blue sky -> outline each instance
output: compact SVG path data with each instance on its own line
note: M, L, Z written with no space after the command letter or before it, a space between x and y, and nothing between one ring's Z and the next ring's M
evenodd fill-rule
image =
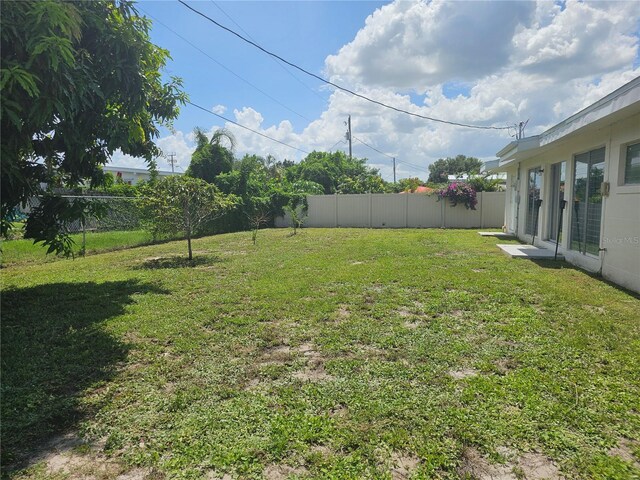
M303 129L311 120L321 114L326 105L331 92L322 83L288 67L278 66L278 62L193 13L176 1L151 1L140 2L140 11L157 20L152 31L152 42L171 51L172 59L165 72L183 78L185 88L193 102L205 106L224 105L230 111L249 105L263 114L266 124L278 123L283 120L290 120L295 129ZM333 2L308 1L269 2L237 1L229 2L195 1L190 3L193 7L246 36L283 57L317 74L322 74L325 58L353 39L369 14L387 2ZM176 128L187 131L196 126L210 126L213 117L190 107L185 107L184 112L175 124ZM217 63L165 27L170 28L215 59ZM238 76L267 93L272 99L242 80Z
M201 0L187 3L223 24L255 40L260 45L318 75L370 97L419 114L462 123L486 126L505 126L529 119L526 135L539 133L640 75L639 49L640 9L639 2L478 2L400 1L394 2L340 1L257 2ZM426 178L429 164L442 157L464 154L487 160L512 139L513 130L472 130L426 121L388 110L336 90L283 65L187 9L176 1L148 1L138 3L140 12L155 21L151 34L153 42L172 53L165 74L182 77L191 101L304 151L338 149L346 150L344 121L351 114L354 137L398 159L398 178L413 176ZM157 143L165 153L176 153L181 169L187 168L194 146L191 134L196 125L209 132L226 125L237 137L236 157L249 153L299 161L305 155L248 132L186 105L171 132L165 129ZM355 140L353 146L354 156L365 157L388 181L393 176L390 159ZM116 154L112 164L144 167L144 161Z

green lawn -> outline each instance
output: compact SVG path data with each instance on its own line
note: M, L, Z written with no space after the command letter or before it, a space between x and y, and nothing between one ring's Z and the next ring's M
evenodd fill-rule
M152 235L148 231L140 230L128 231L86 232L86 254L91 254L148 244L152 243ZM39 263L59 260L56 256L46 255L46 248L42 248L41 244L34 245L33 240L22 239L6 240L1 242L1 249L0 258L3 266L32 263ZM74 251L78 252L82 245L82 234L75 234L71 236L75 243Z
M41 453L28 469L3 474L15 478L79 478L88 471L98 478L116 477L115 472L144 472L151 478L323 478L329 479L484 478L506 472L520 478L632 479L640 477L640 298L563 263L512 260L497 250L495 239L479 237L474 231L426 230L306 229L296 236L277 229L261 231L255 247L248 232L196 239L194 267L183 261L187 242L174 242L61 261L2 269L2 463L23 465L30 452ZM42 453L65 431L81 437L87 444L74 447L68 469L56 470Z

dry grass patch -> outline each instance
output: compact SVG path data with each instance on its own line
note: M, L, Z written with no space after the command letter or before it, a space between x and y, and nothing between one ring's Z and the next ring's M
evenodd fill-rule
M391 456L391 476L393 480L404 480L410 478L411 474L419 467L420 461L418 457L400 452L394 452Z
M305 468L300 466L298 467L293 467L286 465L270 465L265 468L263 472L263 476L265 480L284 480L293 477L307 476L308 470Z
M555 463L548 457L542 454L532 452L523 454L516 458L512 451L508 451L507 457L511 458L504 464L493 464L474 448L469 447L464 450L461 463L458 472L461 477L469 476L475 480L560 480L564 479Z
M87 444L74 434L66 434L57 437L52 440L26 462L32 466L12 477L16 480L33 480L43 478L58 478L66 480L145 480L150 478L159 479L165 476L142 468L128 468L102 454L96 446Z
M639 442L633 441L622 437L617 446L610 449L608 453L611 456L617 457L630 464L634 466L635 469L640 469L640 462L634 453L633 448L637 449L639 445Z
M456 380L460 380L471 377L477 376L479 372L477 370L470 368L464 368L457 370L452 370L448 372L449 376Z
M293 378L303 381L317 382L330 380L334 378L324 370L325 357L316 350L312 343L304 343L298 347L298 351L306 358L306 366L305 370L294 373Z

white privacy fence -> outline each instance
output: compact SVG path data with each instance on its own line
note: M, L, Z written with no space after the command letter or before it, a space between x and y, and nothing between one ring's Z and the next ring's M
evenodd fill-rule
M309 209L303 226L310 227L412 228L500 228L504 225L505 205L505 192L479 192L477 195L478 203L475 210L468 209L462 204L452 207L447 199L438 201L437 195L414 194L359 194L337 195L311 195L307 197ZM286 227L291 225L291 218L287 215L283 217L277 217L275 223L277 227Z

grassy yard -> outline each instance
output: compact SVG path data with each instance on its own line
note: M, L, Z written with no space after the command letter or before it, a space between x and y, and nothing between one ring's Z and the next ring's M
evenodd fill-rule
M91 254L148 244L152 243L152 235L148 231L141 230L128 231L86 232L86 254ZM50 262L60 258L52 255L46 256L46 250L40 244L34 245L33 240L23 239L1 241L1 248L0 259L3 266L19 264ZM82 245L82 233L71 236L75 243L75 252L79 251Z
M254 247L248 232L196 239L194 267L185 263L186 242L174 242L56 262L9 267L2 270L2 450L5 478L114 478L121 473L130 478L319 478L336 479L521 478L640 479L640 298L567 265L509 259L495 247L496 240L478 236L474 231L424 230L306 229L294 237L284 230L261 231ZM6 465L19 465L27 470L7 471Z

